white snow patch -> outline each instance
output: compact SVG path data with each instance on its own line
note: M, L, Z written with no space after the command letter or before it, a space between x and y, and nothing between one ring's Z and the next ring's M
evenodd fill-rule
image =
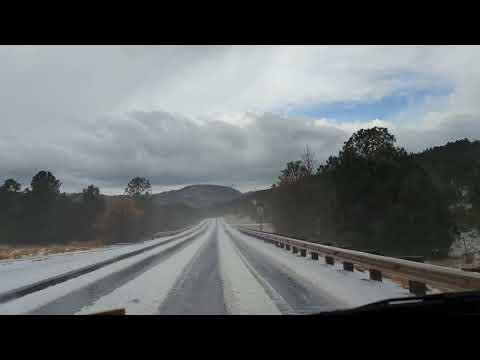
M137 277L126 284L118 288L108 295L103 297L94 303L81 309L77 314L85 314L125 307L127 315L146 315L158 313L158 310L184 269L207 241L213 230L210 223L207 232L180 251Z
M480 252L480 234L477 229L473 229L465 232L461 232L459 237L453 242L449 250L449 257L461 257L465 255L465 245L466 245L468 253L475 252Z
M0 314L21 314L29 312L70 293L75 290L86 286L107 276L123 269L154 254L161 252L175 245L186 237L181 238L143 253L120 261L104 267L92 272L67 281L30 294L0 305Z
M171 239L175 236L179 236L180 234L149 240L133 244L118 246L113 246L77 252L54 254L46 256L39 256L27 259L9 260L0 261L0 292L4 292L24 286L70 271L77 269L103 261L149 246L162 243ZM196 230L204 224L203 222L196 227Z
M399 297L412 296L407 289L405 289L388 279L384 278L383 282L379 282L370 280L368 272L352 272L344 271L339 262L334 266L326 265L323 258L321 256L318 261L303 257L298 254L293 254L286 250L264 242L256 238L248 236L225 224L231 231L236 236L248 245L269 258L287 267L298 276L303 278L312 283L319 288L331 294L332 297L337 298L343 303L345 307L354 307L385 299Z
M217 226L218 230L218 243L220 263L220 272L223 285L225 302L228 313L237 315L246 314L263 314L265 315L280 314L279 310L270 298L264 289L258 282L246 266L242 259L240 258L240 254L236 251L231 239L225 232L222 226Z

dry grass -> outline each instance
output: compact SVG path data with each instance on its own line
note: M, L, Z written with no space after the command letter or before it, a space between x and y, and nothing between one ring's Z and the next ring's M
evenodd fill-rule
M100 247L106 245L100 241L90 241L88 242L75 242L67 244L55 244L42 246L40 245L26 245L22 246L0 245L0 260L11 259L16 259L35 256L44 255L87 250Z

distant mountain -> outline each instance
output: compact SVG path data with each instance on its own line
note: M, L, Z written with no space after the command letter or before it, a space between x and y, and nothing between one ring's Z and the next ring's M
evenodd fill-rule
M194 208L199 208L206 207L234 200L243 197L243 193L231 187L215 185L191 185L177 190L167 191L151 195L154 202L159 205L184 204ZM127 197L126 195L108 195L102 194L108 205L112 203L115 199L119 199ZM82 193L70 193L65 195L74 201L81 201Z
M240 214L243 216L247 216L253 219L257 218L257 207L255 204L261 203L264 208L264 221L270 221L273 208L274 208L273 199L273 194L272 189L265 189L263 190L251 191L247 193L243 193L241 196L221 203L217 203L212 205L206 209L210 217L219 217L228 214Z
M183 203L196 208L204 207L233 200L242 196L241 192L231 187L215 185L191 185L178 190L173 190L152 195L152 197L157 204Z

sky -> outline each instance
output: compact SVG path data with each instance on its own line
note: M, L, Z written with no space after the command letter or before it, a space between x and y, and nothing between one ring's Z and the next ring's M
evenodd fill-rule
M299 158L307 145L313 150L319 163L338 152L355 130L375 126L385 126L397 139L397 144L413 152L463 138L480 139L480 46L252 46L0 46L0 182L12 177L27 187L36 171L49 170L62 181L62 191L76 192L94 183L105 194L121 193L131 177L143 176L149 179L155 192L174 189L193 184L214 184L232 186L242 191L269 188L287 162Z

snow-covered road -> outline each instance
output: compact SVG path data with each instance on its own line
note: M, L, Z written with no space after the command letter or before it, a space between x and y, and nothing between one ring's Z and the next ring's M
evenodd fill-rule
M347 272L337 266L329 266L320 261L308 259L241 233L220 219L209 219L205 227L171 237L153 240L140 244L117 247L94 252L67 255L46 257L44 261L29 261L5 264L0 264L0 293L54 275L143 247L157 245L149 250L102 267L97 270L40 290L0 305L0 314L86 314L120 307L125 308L128 314L303 314L352 307L391 297L408 296L408 291L387 280L381 283L368 280L368 274L359 272Z

